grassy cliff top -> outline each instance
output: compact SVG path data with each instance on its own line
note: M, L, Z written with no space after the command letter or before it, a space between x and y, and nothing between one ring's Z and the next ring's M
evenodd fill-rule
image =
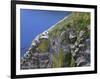
M63 32L61 31L66 31L67 28L75 28L75 29L77 32L78 34L80 31L81 30L87 30L89 28L90 24L90 13L88 12L71 12L73 13L69 14L68 18L66 15L67 18L66 18L57 24L49 31L49 35L52 36L57 36L61 33Z

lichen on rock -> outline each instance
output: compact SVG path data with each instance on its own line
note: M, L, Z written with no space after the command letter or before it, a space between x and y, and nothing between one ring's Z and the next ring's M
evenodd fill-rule
M91 61L90 60L90 54L91 56L90 49L90 17L90 13L86 12L82 13L83 12L72 12L69 16L69 17L64 19L57 24L51 29L42 33L35 38L30 46L30 47L23 57L21 57L21 69L29 69L46 68L51 68L68 67L75 67L90 66Z

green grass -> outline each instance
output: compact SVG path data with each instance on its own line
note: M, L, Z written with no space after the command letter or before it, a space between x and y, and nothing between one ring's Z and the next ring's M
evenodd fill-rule
M59 35L62 31L66 31L67 28L71 27L76 28L78 34L80 30L85 30L89 27L86 26L90 25L90 13L86 12L88 13L84 12L86 13L82 12L83 13L79 12L72 12L69 16L69 17L64 20L56 25L55 27L50 30L49 34L51 37L55 37L59 36Z
M64 20L56 25L56 26L49 31L49 33L50 39L59 37L61 33L65 31L69 28L75 28L77 35L78 36L80 31L82 30L85 31L85 37L89 37L90 35L90 33L88 29L90 27L88 27L90 24L90 13L86 12L72 12L69 16L69 17ZM64 56L63 53L63 49L60 49L59 52L59 56L55 55L53 57L53 67L60 67L64 66L65 68L65 66L70 67L75 67L75 60L71 53L69 53ZM65 36L67 35L64 36L60 39L62 39L62 43L65 42L66 44L66 40L67 40Z
M38 48L41 53L45 53L49 51L49 40L45 39L41 39L40 41L40 45L39 43Z
M36 52L43 53L49 53L53 54L53 56L51 60L52 62L51 66L54 68L65 67L73 67L77 66L75 64L75 57L72 56L71 50L72 50L71 48L67 48L67 46L66 45L71 43L73 43L69 41L71 41L69 38L69 33L67 33L67 29L72 28L74 28L76 32L75 31L76 35L76 39L73 44L77 41L79 41L80 37L79 39L80 31L85 31L84 37L83 35L82 37L86 38L90 38L90 29L89 31L90 27L89 28L90 24L90 13L88 12L73 12L68 16L69 17L65 19L61 22L55 25L55 27L54 27L50 30L49 31L49 38L47 39L39 39L40 41L39 45L38 43L36 47L33 47L31 51L30 50L30 55L28 59L27 59L22 63L27 64L27 61L30 61L32 57L32 54ZM34 62L36 63L38 67L37 68L41 67L39 65L39 61L38 59ZM69 49L69 51L64 50L66 49ZM52 49L52 52L49 50ZM60 43L59 41L60 39Z

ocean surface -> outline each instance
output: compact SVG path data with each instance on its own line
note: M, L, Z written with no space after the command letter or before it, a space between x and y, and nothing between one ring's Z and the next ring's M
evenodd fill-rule
M20 29L21 33L21 40L20 38L21 42L21 56L23 56L26 51L27 51L30 46L33 39L39 34L43 32L52 26L56 23L63 19L65 16L69 16L67 15L71 13L70 12L64 11L56 11L42 10L25 9L21 9L20 12L21 13L20 16L21 23L20 25L21 31Z

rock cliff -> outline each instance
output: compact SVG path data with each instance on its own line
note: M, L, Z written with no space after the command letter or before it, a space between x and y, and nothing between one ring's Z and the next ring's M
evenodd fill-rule
M90 27L90 13L82 12L72 12L69 16L65 16L68 18L65 18L59 22L51 28L48 30L40 34L34 39L33 40L31 45L30 46L30 47L23 57L21 57L21 69L28 69L45 68L51 68L68 67L75 67L90 66L91 61L90 60Z

